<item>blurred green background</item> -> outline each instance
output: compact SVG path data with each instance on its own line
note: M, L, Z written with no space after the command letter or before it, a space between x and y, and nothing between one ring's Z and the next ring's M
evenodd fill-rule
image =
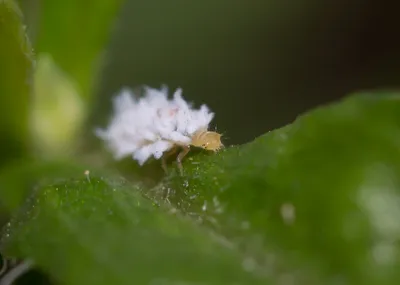
M93 127L106 125L110 117L111 99L123 86L135 88L144 84L154 87L166 84L172 89L182 87L184 97L198 106L204 102L217 114L212 125L223 133L225 145L245 144L270 131L291 123L301 114L319 105L334 101L353 92L378 89L398 89L400 85L400 27L398 23L399 3L388 1L327 1L305 0L301 1L221 0L208 1L162 0L137 1L133 0L19 0L20 12L12 0L0 0L0 208L3 224L39 178L46 182L83 173L84 163L101 167L105 165L104 145L93 136ZM297 178L297 169L284 164L282 169L292 173L292 180L285 181L286 174L277 171L277 175L261 179L265 169L272 168L262 156L256 165L242 157L243 165L254 171L250 174L240 167L234 169L229 163L236 160L235 148L225 156L228 163L214 166L213 161L204 169L205 185L219 186L207 180L215 169L233 169L261 197L267 188L279 198L281 188L290 196ZM374 137L382 134L375 128L369 134L364 122L373 124L370 116L375 110L368 103L358 109L357 101L350 101L351 110L365 112L367 119L354 122L352 113L346 117L334 116L338 134L352 135L353 130L345 132L347 124L362 125L360 133L368 138L365 149L377 150ZM325 135L314 143L320 149L318 159L324 160L324 147L332 141L339 154L351 152L358 144L349 144L318 129L325 125L316 123L318 132L313 133L298 144L303 147L316 134ZM108 171L120 174L119 167L134 175L129 180L142 183L158 182L161 169L145 166L143 173L129 160L127 164ZM269 157L279 157L276 151L287 133L283 130L275 136L267 137L257 145L250 145L251 155L262 153ZM121 224L127 225L136 212L170 222L156 211L135 208L137 197L129 196L133 209ZM213 248L214 244L188 228L177 219L175 231L206 241L202 246ZM223 251L213 261L234 269L236 259ZM52 204L42 197L50 220L49 224L43 223L43 229L53 230L58 216L53 219ZM153 231L160 234L160 245L168 233L161 222L151 226ZM103 221L95 220L93 228L80 224L77 228L95 235ZM347 269L336 259L338 267L351 275L361 254L355 256ZM94 179L106 197L114 188L101 179ZM172 175L165 185L174 189L187 185ZM82 183L64 184L75 190L93 185L84 178ZM201 247L188 244L188 256L204 253ZM327 208L335 214L335 203L326 200L332 196L320 194ZM314 164L306 159L314 154L309 148L300 164L312 168ZM49 192L60 200L70 198L68 190L59 197L53 186L49 186ZM351 191L356 191L345 174L339 168L335 168ZM397 123L394 110L387 119L394 131ZM296 159L297 140L285 159ZM199 200L189 201L177 195L177 201L190 202L202 212ZM203 181L193 176L189 182L205 189ZM235 177L220 175L218 182L222 185ZM243 234L245 246L251 245L254 237ZM329 264L331 255L315 258L310 252L312 262L320 258ZM280 238L283 231L278 225L277 243L286 249ZM40 245L40 231L33 226L32 232ZM319 188L308 187L310 195L319 195ZM330 166L321 169L321 182L326 176ZM377 114L384 114L391 102L381 108ZM72 268L78 277L84 273L80 268ZM227 216L226 227L236 232ZM341 196L347 204L349 198L343 189ZM105 202L93 192L94 202ZM382 160L388 159L394 152L394 146ZM342 214L358 210L349 206ZM215 203L211 194L203 191L205 196ZM66 233L58 241L69 242ZM354 280L359 280L359 272L354 269ZM143 189L141 183L135 190L135 195ZM45 263L52 265L53 261L44 256ZM205 273L213 264L205 262ZM260 206L263 215L271 210ZM332 220L338 221L341 216L332 214ZM382 127L386 121L382 119L376 126ZM122 230L111 223L109 229ZM359 159L353 165L364 167ZM271 187L269 178L278 180ZM126 198L112 195L119 202ZM69 276L67 269L58 276ZM377 270L377 280L381 280L381 271ZM252 214L251 196L248 217ZM242 209L238 208L232 210L233 216ZM135 234L136 227L130 227L131 235ZM307 229L299 227L300 236ZM105 220L108 216L108 210L103 213ZM146 222L139 230L147 229ZM194 165L188 169L196 173ZM333 230L330 239L338 233ZM367 247L360 246L362 254ZM283 162L277 159L270 164ZM308 177L311 186L315 181ZM322 235L322 245L327 237ZM176 246L172 237L171 247ZM70 161L79 161L77 166ZM329 116L326 125L330 126Z
M395 7L372 1L314 1L310 0L296 1L164 1L128 1L122 11L120 20L115 29L98 92L104 100L102 106L95 108L100 113L107 108L107 97L124 85L133 86L144 83L154 85L166 83L172 87L182 86L186 97L197 102L207 102L217 114L215 121L221 131L226 131L232 143L243 143L272 129L288 124L299 114L317 105L340 97L359 89L397 86L400 73L400 44L398 39L399 31Z
M215 123L220 131L226 132L229 142L234 144L246 142L270 130L288 124L299 114L317 105L339 98L350 92L362 89L398 87L400 72L400 51L399 31L397 19L398 3L387 1L318 1L308 0L298 1L228 0L210 1L161 0L141 1L127 0L122 7L112 29L111 40L103 55L102 70L94 93L102 98L93 105L89 129L94 123L103 124L109 119L104 115L110 108L110 98L123 86L135 87L142 84L156 86L165 83L172 89L181 86L185 97L197 104L207 103L216 114ZM22 1L28 24L28 30L34 42L39 36L37 30L40 20L41 0ZM80 35L70 38L71 42L59 41L67 57L79 53ZM86 26L84 21L74 23L74 17L63 20L70 25ZM62 37L64 31L60 29L57 37Z
M399 29L396 12L399 4L388 5L389 1L315 1L311 0L295 1L187 1L181 0L161 1L127 1L122 10L114 31L98 92L103 99L100 106L95 106L96 114L102 113L107 109L109 96L123 85L134 86L145 83L157 86L166 82L171 88L182 86L186 97L198 103L206 102L216 113L215 123L221 131L227 132L230 142L235 144L246 142L270 130L288 124L299 114L315 106L338 98L350 92L366 88L398 87L400 72L400 52Z

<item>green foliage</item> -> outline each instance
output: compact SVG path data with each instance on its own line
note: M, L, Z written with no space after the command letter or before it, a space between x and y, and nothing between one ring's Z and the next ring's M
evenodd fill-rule
M89 98L92 92L93 84L100 62L100 57L103 52L109 36L113 22L123 0L98 0L84 1L76 0L64 1L44 0L41 5L42 9L40 19L36 46L38 53L50 53L57 63L79 86L79 93L85 98Z
M308 285L320 275L324 277L323 281L328 283L337 277L353 284L395 284L400 278L397 268L400 262L398 243L400 236L400 227L396 218L400 210L399 193L400 187L400 98L397 94L364 94L350 98L341 103L318 109L300 118L290 126L269 133L246 145L231 149L217 156L206 159L196 159L186 165L187 176L183 180L172 176L162 184L162 188L175 189L169 197L172 205L179 205L186 212L198 215L206 215L218 232L242 243L245 248L251 247L251 254L264 260L268 253L273 254L286 270L295 270L294 277ZM254 236L262 239L256 247L253 241ZM241 231L243 224L248 231Z
M31 93L30 89L31 85L32 53L29 42L25 35L24 27L22 25L21 20L22 16L20 11L13 1L7 0L2 0L0 3L0 104L1 108L0 115L0 168L8 161L16 157L22 157L27 155L29 134L28 127L28 106L30 99Z
M185 176L179 176L175 167L155 188L147 189L138 182L132 184L115 177L103 178L97 176L68 179L41 187L32 194L5 230L2 243L8 254L34 258L39 266L48 272L57 280L70 284L108 284L112 281L121 284L157 282L168 284L264 284L294 280L298 284L397 284L398 280L400 226L396 223L400 207L399 197L400 183L400 95L379 93L353 96L339 103L317 109L297 119L293 124L271 132L243 146L229 148L217 154L194 154L184 162Z
M106 50L106 45L115 21L116 15L123 0L109 0L83 1L77 0L65 1L43 0L40 6L39 20L37 26L35 46L37 54L37 70L35 74L35 95L32 108L32 129L34 136L34 147L43 156L52 157L65 155L64 149L76 149L82 135L82 127L87 115L87 109L92 103L92 96Z
M84 164L61 160L48 160L26 159L21 159L19 160L15 160L7 164L7 166L0 170L0 196L2 197L0 205L10 211L16 210L23 202L25 198L29 194L33 187L40 187L59 180L64 180L66 176L71 178L79 176L89 168Z
M30 106L32 55L21 21L21 15L14 2L2 0L0 6L0 105L4 106L0 114L0 203L13 216L1 232L1 254L31 259L58 284L313 284L399 284L400 200L400 95L388 92L353 95L340 102L319 108L300 117L291 125L268 133L245 145L229 147L216 154L193 152L184 161L184 176L179 176L175 165L171 165L169 174L156 181L161 169L157 161L142 171L126 160L132 173L129 181L122 179L114 168L99 167L102 156L94 151L91 163L83 163L84 154L76 162L72 159L56 160L56 154L63 152L65 158L70 154L50 145L61 145L60 136L73 131L68 116L85 117L79 112L82 101L87 104L96 73L98 60L120 1L44 1L38 35L37 50L40 55L35 76L35 104ZM35 126L45 138L38 140L45 153L52 153L47 160L28 157L28 149L35 143L29 137L28 115L34 116ZM55 105L67 110L67 105L78 113L58 112ZM54 130L43 128L50 119Z
M109 182L97 177L62 182L42 188L37 195L32 196L21 212L6 229L5 236L11 237L10 249L17 249L13 252L32 257L40 266L53 275L54 279L66 284L148 284L185 282L187 284L197 284L201 282L208 284L232 284L236 282L251 284L259 284L256 277L241 269L241 260L240 253L232 250L219 242L217 238L189 220L157 208L140 195L140 188L121 183Z

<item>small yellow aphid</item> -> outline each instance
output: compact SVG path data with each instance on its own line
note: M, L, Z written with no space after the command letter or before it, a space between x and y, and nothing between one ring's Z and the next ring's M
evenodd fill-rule
M207 129L203 129L198 131L192 136L192 138L191 145L212 151L216 151L220 150L223 146L222 142L221 141L221 134L218 133L213 131L208 131Z
M96 129L96 135L106 141L117 160L130 155L142 166L152 155L156 159L162 158L162 166L166 171L166 157L181 149L176 158L181 175L183 173L182 160L190 150L190 146L198 147L207 150L216 152L222 148L221 134L208 130L209 125L215 114L210 112L207 106L203 104L197 111L181 97L182 89L176 90L172 99L168 99L168 89L162 86L161 90L145 87L145 95L139 99L129 90L125 89L114 99L114 116L108 128L104 130Z
M162 158L162 166L165 172L167 172L167 166L166 161L167 157L176 152L180 147L181 150L177 157L177 164L181 175L183 175L183 171L182 162L183 158L187 155L190 150L190 146L198 147L207 150L216 152L225 146L221 143L221 137L222 135L218 133L213 131L209 131L206 129L201 129L193 134L191 138L191 142L188 144L183 144L177 145L173 147L171 152L166 154Z

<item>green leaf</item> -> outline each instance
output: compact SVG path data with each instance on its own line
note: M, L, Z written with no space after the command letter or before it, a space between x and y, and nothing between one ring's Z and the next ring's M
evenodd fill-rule
M60 160L42 160L38 161L34 159L20 159L8 163L6 167L0 169L0 204L10 212L18 208L23 202L29 194L32 187L41 187L60 180L64 181L66 177L72 178L75 177L81 177L84 172L91 168L85 165L75 163L70 161Z
M266 266L267 255L272 255L278 267L276 274L277 281L282 270L297 280L303 280L305 284L338 282L342 284L397 284L400 279L399 267L400 263L400 224L398 220L400 211L400 94L382 93L364 94L351 97L337 104L319 108L297 119L292 125L269 133L246 145L229 149L214 156L194 157L185 164L186 175L184 179L172 173L155 192L160 194L157 200L161 201L165 189L169 189L169 202L186 212L212 221L209 225L219 233L249 249L249 254Z
M101 54L104 50L111 31L111 25L123 0L97 0L83 1L77 0L63 1L45 0L41 2L40 20L38 28L37 42L36 46L38 53L47 53L51 54L56 63L78 84L78 91L85 99L89 98L94 79L97 74Z
M42 188L37 194L31 198L16 218L9 223L5 230L2 243L8 245L8 252L33 258L37 264L48 272L58 281L63 284L213 284L261 284L256 276L243 269L240 252L231 249L211 233L203 230L189 220L158 208L140 195L140 189L123 183L110 183L98 177L67 181Z
M28 105L30 100L31 90L32 52L28 39L26 37L25 30L22 24L22 15L16 3L10 0L2 0L0 3L0 104L1 108L0 115L0 167L4 165L8 161L17 157L22 157L26 155L28 151L28 146L27 141L29 136L28 125Z
M397 284L400 279L400 224L398 220L400 211L400 95L388 93L354 95L338 103L316 109L299 118L291 125L268 133L245 145L228 148L216 154L193 154L185 159L183 177L178 175L175 166L171 167L171 173L152 189L126 183L114 178L105 179L93 177L61 181L41 188L30 197L3 232L2 246L8 254L31 258L55 279L66 284L225 284Z

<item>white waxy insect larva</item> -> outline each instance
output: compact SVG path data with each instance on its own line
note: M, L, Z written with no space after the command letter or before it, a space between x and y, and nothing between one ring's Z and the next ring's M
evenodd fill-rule
M172 99L168 99L168 89L164 86L160 89L155 89L148 87L144 88L144 96L139 98L131 91L125 88L113 99L114 115L107 129L96 129L96 135L105 141L117 160L130 156L142 166L151 156L157 159L162 158L162 166L166 172L166 157L180 149L176 159L181 175L183 170L182 165L182 160L190 150L191 146L197 147L216 152L222 148L221 134L208 130L210 123L214 116L207 106L203 105L198 109L194 109L191 104L185 101L182 96L182 91L179 87L175 92Z

